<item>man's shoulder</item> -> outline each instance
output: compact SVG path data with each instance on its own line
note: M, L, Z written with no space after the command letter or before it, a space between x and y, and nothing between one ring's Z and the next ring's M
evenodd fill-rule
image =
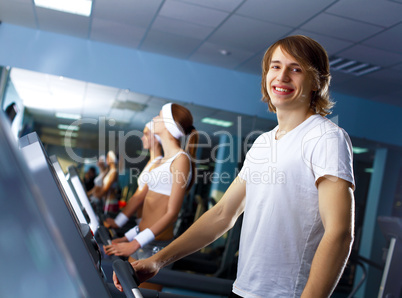
M309 124L304 127L305 132L304 135L308 135L318 137L334 135L338 135L339 137L343 137L348 136L347 132L337 124L339 120L337 116L329 119L318 114L316 114L312 120Z

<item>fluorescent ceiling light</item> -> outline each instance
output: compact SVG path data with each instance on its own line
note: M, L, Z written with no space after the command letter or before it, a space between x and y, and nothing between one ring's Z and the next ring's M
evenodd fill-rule
M367 69L365 69L359 72L355 73L356 76L359 76L373 72L380 69L382 67L376 66L372 66L374 67L371 67Z
M78 131L79 129L79 127L78 126L70 125L59 124L58 127L61 130L67 130Z
M71 137L75 138L78 137L78 133L74 132L71 133L70 132L68 136ZM64 131L59 131L59 135L64 136L66 136L67 132L66 134L66 131L62 130Z
M229 127L233 125L233 122L221 120L207 117L206 117L202 119L201 122L213 125L225 127Z
M25 107L32 109L48 111L53 113L58 112L77 114L83 109L86 87L86 83L81 81L65 78L62 80L57 76L19 69L17 68L13 68L10 73L10 77L15 88Z
M352 150L354 154L358 154L365 153L369 151L367 148L353 147Z
M367 74L378 70L382 68L379 66L373 65L366 63L361 62L347 59L339 57L331 57L330 60L329 65L330 63L331 70L339 71L352 74L356 76L359 76Z
M367 173L373 173L374 171L374 169L372 168L366 168L365 171Z
M347 73L354 72L361 69L366 67L370 65L366 63L363 63L351 68L349 68L345 71L343 71Z
M81 115L77 114L61 113L57 113L54 115L58 118L65 119L69 119L76 120L81 119Z
M343 63L342 64L332 68L335 70L340 70L352 65L356 63L356 61L352 61L354 60Z
M344 60L342 59L344 58L338 58L334 59L335 60L330 59L329 64L331 66L336 64Z
M92 0L33 0L36 6L54 10L70 13L85 16L87 17L91 15L92 5Z

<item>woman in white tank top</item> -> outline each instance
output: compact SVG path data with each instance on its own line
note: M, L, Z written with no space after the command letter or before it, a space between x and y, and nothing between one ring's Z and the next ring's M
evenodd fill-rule
M151 133L151 122L148 122L144 128L143 135L141 139L143 144L143 149L149 150L150 154L150 159L137 179L138 188L129 200L127 204L116 217L115 219L111 218L107 218L104 223L105 227L118 228L122 227L126 224L130 217L136 214L137 218L137 223L139 223L142 216L142 210L143 204L146 194L148 191L148 187L146 182L147 174L149 170L154 163L162 158L162 148L160 143L161 141L159 136Z
M182 106L170 103L163 106L158 116L153 119L153 133L160 136L164 153L164 157L153 164L146 178L148 189L144 202L142 219L139 225L127 232L124 237L114 240L111 245L105 247L105 252L110 255L129 256L133 254L136 259L145 258L162 248L174 238L173 230L186 193L191 187L194 181L194 164L190 157L195 158L196 147L198 143L198 134L193 125L193 118L189 110ZM187 136L185 152L180 145L180 138Z

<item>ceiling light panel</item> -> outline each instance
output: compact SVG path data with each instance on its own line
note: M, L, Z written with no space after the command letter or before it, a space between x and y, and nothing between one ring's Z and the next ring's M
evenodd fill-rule
M81 118L81 116L82 115L78 114L62 113L56 112L55 117L57 118L64 119L77 120Z
M62 130L77 131L79 130L79 126L71 125L60 124L56 127L58 127L58 129Z
M225 127L231 127L233 124L233 122L229 121L222 120L208 117L201 119L202 124L203 123L205 123L218 126Z
M45 8L73 14L81 15L87 17L91 15L92 7L92 0L38 0L34 0L35 5L39 7Z
M58 76L49 75L15 68L13 68L10 74L11 80L19 96L27 108L49 110L72 113L79 113L83 104L83 97L86 83L81 81L64 78L62 79Z
M360 154L365 153L369 151L368 148L364 148L352 146L354 147L352 149L354 154Z

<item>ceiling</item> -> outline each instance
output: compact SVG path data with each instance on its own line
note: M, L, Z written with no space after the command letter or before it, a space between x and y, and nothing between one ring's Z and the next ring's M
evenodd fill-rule
M402 0L216 0L93 0L92 14L89 18L36 7L33 0L0 0L0 18L2 22L93 40L175 57L182 59L260 75L260 62L266 47L281 37L296 34L303 34L314 38L326 48L331 59L341 58L345 61L353 61L379 67L376 71L359 76L346 71L358 64L352 64L349 68L337 69L335 64L332 68L332 91L360 97L370 100L402 107ZM64 87L59 78L48 76L48 82L62 88L67 88L66 82L74 83L85 99L79 104L84 117L106 115L127 123L142 125L155 113L166 100L104 86L64 79ZM208 132L217 128L202 124L198 121L205 116L223 119L236 119L236 114L195 106L191 106L197 125L206 127ZM147 107L141 112L118 109L113 104L117 101L146 103ZM267 120L245 116L241 118L256 129L267 130ZM94 93L113 97L113 101L105 98L98 110L88 109ZM53 115L44 113L41 120L51 119Z
M35 7L32 0L0 0L0 20L3 22L104 42L156 53L256 74L260 75L260 61L265 49L273 42L282 37L294 34L304 34L316 39L327 49L329 55L381 67L376 72L361 76L356 76L339 71L333 71L332 90L402 107L402 0L238 0L93 0L93 10L89 18L42 8ZM222 50L230 55L221 55Z

